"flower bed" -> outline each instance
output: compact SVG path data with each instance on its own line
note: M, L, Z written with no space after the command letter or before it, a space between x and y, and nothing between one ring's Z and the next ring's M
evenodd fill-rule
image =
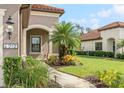
M69 55L65 55L62 59L58 59L58 57L54 55L53 55L49 57L47 63L48 64L52 66L63 66L76 65L84 65L82 64L81 64L77 57L75 56Z

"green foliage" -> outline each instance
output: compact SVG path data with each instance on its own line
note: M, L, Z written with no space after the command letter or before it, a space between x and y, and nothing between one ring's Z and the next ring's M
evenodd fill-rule
M22 84L23 82L24 87L29 87L29 88L33 87L31 88L40 87L46 87L47 86L48 76L48 72L46 68L47 67L44 67L41 63L39 64L38 64L34 66L28 67L23 70L20 71L20 76Z
M21 68L21 63L22 61L20 57L8 57L4 58L4 63L3 67L4 71L4 81L6 86L9 87L18 82L19 82L19 73L18 72Z
M24 87L33 87L31 88L36 87L46 87L47 86L48 78L48 70L46 66L38 60L34 59L31 57L27 57L26 60L26 67L20 71L21 72L19 73L23 75L20 75L21 81L23 83Z
M80 40L78 32L77 34L74 28L76 27L71 23L67 22L69 23L63 22L60 23L55 25L55 31L53 32L52 39L51 40L55 43L53 44L57 44L59 47L59 58L60 58L67 54L67 50L71 48L78 47L80 46Z
M39 87L45 87L47 86L48 78L48 70L46 66L47 65L45 65L41 62L32 58L33 57L28 57L26 58L26 62L22 62L21 58L19 57L16 58L19 60L17 60L13 57L9 57L8 59L8 57L4 59L4 67L3 65L4 71L4 80L6 81L5 83L7 87L28 87L32 88ZM12 65L10 64L15 63ZM9 68L7 67L10 66ZM9 72L10 74L7 73Z
M108 71L98 72L98 76L100 80L110 87L115 88L124 87L124 82L123 84L124 80L123 77L124 79L124 77L121 76L123 75L113 70L106 70Z
M124 60L109 58L104 58L92 56L87 56L81 55L79 56L79 55L77 56L80 61L83 65L81 66L82 65L78 66L64 66L57 68L59 70L63 72L68 73L79 76L79 77L83 77L91 75L95 76L94 75L97 73L95 72L101 71L99 72L106 70L112 69L120 73L124 74Z
M73 49L69 49L68 52L68 54L75 56L76 54L76 53Z
M77 55L83 55L94 56L105 57L114 58L115 53L113 52L100 51L76 51L77 53Z
M123 49L124 45L124 39L122 39L118 41L117 46L118 48L122 48L122 54L124 51Z
M124 59L124 53L120 54L122 53L117 53L116 56L116 58L120 59Z
M56 55L53 55L49 56L47 63L50 65L56 65L57 63L58 57Z

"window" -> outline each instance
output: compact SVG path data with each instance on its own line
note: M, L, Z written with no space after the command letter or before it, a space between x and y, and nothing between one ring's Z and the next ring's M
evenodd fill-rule
M41 37L39 36L32 36L31 39L31 52L41 52Z
M113 52L115 52L115 41L113 41Z
M96 42L95 45L95 50L102 50L102 42Z

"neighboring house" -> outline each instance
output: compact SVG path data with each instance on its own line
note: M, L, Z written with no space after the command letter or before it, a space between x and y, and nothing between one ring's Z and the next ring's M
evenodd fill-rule
M82 35L81 40L82 40L81 45L81 50L86 51L95 51L97 50L104 51L117 52L115 53L120 52L121 52L121 48L120 50L117 46L118 41L122 39L124 39L124 22L116 22L109 24L100 28L90 32Z
M52 42L53 41L49 41L50 37L54 30L54 25L59 22L59 17L64 13L64 9L54 7L46 5L40 4L32 4L34 5L26 4L1 4L0 7L0 86L4 85L3 84L2 77L2 70L3 58L7 56L21 56L23 57L31 55L32 56L38 58L44 58L51 54L57 53L57 49ZM7 26L8 26L6 22L8 19L10 15L14 23L12 33L8 33L7 30L8 32Z

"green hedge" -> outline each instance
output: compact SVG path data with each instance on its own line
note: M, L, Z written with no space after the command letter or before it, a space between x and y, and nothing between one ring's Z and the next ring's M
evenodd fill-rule
M4 59L4 63L3 67L4 71L4 81L7 87L9 87L13 85L18 82L19 82L19 75L18 71L19 71L21 67L21 63L22 61L21 57L5 57Z
M122 53L118 53L117 55L116 53L116 58L120 59L124 59L124 53L120 54Z
M83 55L94 56L105 57L114 58L115 53L113 52L100 51L76 51L77 55Z

